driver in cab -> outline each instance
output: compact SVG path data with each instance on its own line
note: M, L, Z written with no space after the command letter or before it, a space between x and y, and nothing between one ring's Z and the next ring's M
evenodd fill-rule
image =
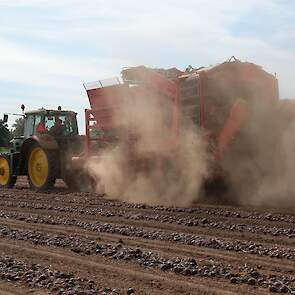
M54 125L50 130L49 133L54 136L57 137L61 137L63 134L63 121L60 119L58 117Z

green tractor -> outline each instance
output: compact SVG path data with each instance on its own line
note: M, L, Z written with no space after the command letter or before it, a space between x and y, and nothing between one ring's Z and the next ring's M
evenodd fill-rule
M12 188L15 184L18 176L23 175L28 176L28 180L31 188L37 191L44 191L49 190L54 186L56 179L61 178L70 188L74 188L77 184L75 175L73 175L72 164L72 157L79 154L83 151L83 142L81 136L78 135L78 128L77 124L76 113L72 111L63 111L59 106L58 110L51 110L41 109L34 111L24 112L24 106L22 106L23 112L23 131L21 136L11 139L9 149L5 152L0 152L0 188ZM8 119L6 114L5 121Z

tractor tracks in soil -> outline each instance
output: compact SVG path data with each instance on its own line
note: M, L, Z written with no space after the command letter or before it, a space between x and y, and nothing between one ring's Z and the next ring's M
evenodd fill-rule
M200 205L193 208L168 208L156 206L137 205L108 200L88 193L71 193L62 188L50 193L37 193L24 188L0 191L0 250L1 254L0 267L0 292L16 294L21 287L25 294L58 294L62 288L62 294L114 294L142 294L266 294L270 292L280 292L291 293L295 291L295 228L294 222L295 214L269 210L265 211L221 206Z
M223 236L223 232L230 232L233 237L244 240L246 232L246 241L250 232L256 240L273 243L275 239L279 244L283 239L285 244L294 246L295 240L295 225L291 222L258 221L252 218L245 219L231 218L216 215L214 216L203 214L194 215L191 213L188 214L171 212L160 213L147 209L142 209L127 208L118 210L113 208L108 208L105 204L90 205L84 202L84 207L80 206L83 204L64 203L63 205L52 205L53 200L46 200L38 201L32 200L22 201L9 199L9 200L0 199L0 205L5 209L14 208L23 212L28 212L37 211L41 213L59 212L77 216L82 219L98 219L103 222L110 222L126 223L141 226L161 228L169 228L174 229L175 225L179 228L181 225L183 231L188 233L193 232L193 233L206 234L209 230L215 232L216 236ZM55 203L59 202L57 199Z

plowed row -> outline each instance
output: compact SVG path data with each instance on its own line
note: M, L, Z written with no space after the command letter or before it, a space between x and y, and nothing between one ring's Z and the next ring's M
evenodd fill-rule
M37 193L29 191L23 179L14 190L0 190L0 294L175 294L267 294L271 292L295 294L295 213L269 210L206 205L197 205L192 208L176 208L156 207L139 204L129 204L117 201L107 200L95 194L70 192L60 185L52 193Z

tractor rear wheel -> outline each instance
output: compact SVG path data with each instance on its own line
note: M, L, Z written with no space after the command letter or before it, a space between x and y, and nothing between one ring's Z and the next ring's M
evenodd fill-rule
M16 182L17 179L18 178L12 175L12 170L10 166L10 160L8 155L6 154L1 154L0 157L0 188L13 188Z
M44 191L52 189L55 183L56 177L56 153L51 151L46 150L38 145L34 145L31 149L28 156L28 175L29 183L31 188L37 191Z

